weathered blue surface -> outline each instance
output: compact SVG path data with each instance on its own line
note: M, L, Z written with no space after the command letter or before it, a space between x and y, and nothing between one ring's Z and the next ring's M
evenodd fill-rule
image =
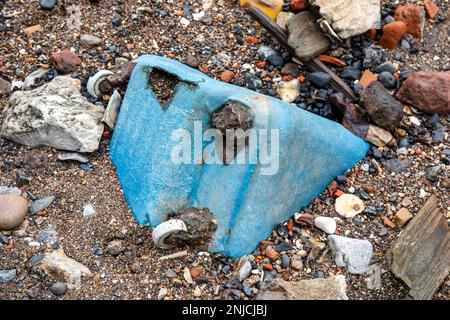
M277 224L283 222L315 198L338 175L342 174L364 157L369 145L338 124L273 98L242 88L216 81L199 72L171 59L149 55L140 57L129 84L110 146L111 155L127 200L139 223L150 223L153 227L166 220L166 215L186 207L209 208L219 223L215 239L209 249L214 252L222 252L234 257L250 253L260 241L266 238ZM255 118L254 128L280 129L280 153L278 174L272 175L261 175L262 165L185 164L176 165L171 162L172 149L180 142L171 140L172 131L183 127L192 132L196 120L203 121L203 131L210 127L210 115L229 100L239 101L248 106ZM167 109L161 108L158 101L148 86L148 79L153 67L178 76L183 81L177 85L175 95Z

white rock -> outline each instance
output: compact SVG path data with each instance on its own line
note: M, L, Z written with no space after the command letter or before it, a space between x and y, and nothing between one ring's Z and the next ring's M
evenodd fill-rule
M357 215L365 210L365 205L363 201L355 195L349 194L344 194L336 199L335 208L336 212L343 217L347 218L351 218Z
M287 26L286 28L287 23L292 16L294 16L294 13L290 12L283 12L283 11L279 13L277 17L276 22L283 30L287 30Z
M83 34L80 38L80 43L83 47L90 48L96 47L102 44L102 39L96 36L91 35L87 34Z
M96 216L97 212L96 211L92 205L92 204L89 203L84 205L83 213L83 217L86 218L90 218Z
M328 243L334 255L336 265L339 267L346 267L347 271L353 274L364 274L367 270L373 253L373 249L372 245L369 241L349 238L335 235L330 235L328 238Z
M118 91L116 89L110 99L104 115L102 119L102 122L106 123L111 129L114 129L117 119L119 112L120 107L122 103L122 99Z
M168 292L167 288L164 287L159 290L157 299L159 300L163 300L166 296L168 293Z
M333 218L329 217L316 217L314 221L315 226L328 234L334 234L336 230L337 227L336 222Z
M80 81L69 76L59 76L49 83L30 91L17 91L13 93L4 114L4 120L1 133L4 138L31 147L44 145L63 150L83 152L92 152L98 149L104 127L101 121L105 108L91 104L80 94Z
M277 85L277 92L280 98L284 101L290 103L294 102L296 99L300 94L300 83L298 79L294 79L290 81L280 81Z
M374 25L378 24L381 18L380 11L380 0L310 0L311 4L320 7L319 12L331 26L341 39L345 39L362 34L371 29Z
M41 261L36 265L36 269L42 272L58 281L66 283L69 289L73 289L81 287L83 277L91 277L92 275L91 271L87 267L80 263L66 256L63 250L59 249L50 253L46 253Z
M180 19L180 23L185 27L189 26L190 22L189 20L183 17Z

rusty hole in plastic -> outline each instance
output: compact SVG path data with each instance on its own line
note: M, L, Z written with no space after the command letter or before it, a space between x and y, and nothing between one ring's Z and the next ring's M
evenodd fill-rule
M157 68L153 68L150 73L148 84L153 93L158 100L162 108L166 109L172 101L175 94L176 87L181 81L178 77L174 75Z
M223 150L217 150L221 155L223 164L227 164L231 163L241 149L248 146L248 137L247 133L249 129L253 127L253 116L248 112L248 108L243 104L237 101L231 101L226 102L225 104L211 115L211 123L212 127L219 130L222 135L222 142ZM227 137L230 132L234 132L233 146L227 149ZM237 130L242 130L243 136L241 136Z

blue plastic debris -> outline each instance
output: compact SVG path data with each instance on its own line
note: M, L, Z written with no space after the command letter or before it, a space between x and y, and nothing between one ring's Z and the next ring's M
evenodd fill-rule
M139 58L129 83L110 146L110 153L127 200L138 222L155 226L167 220L168 216L185 208L208 208L219 224L214 239L209 246L210 252L221 252L233 257L238 257L252 252L261 240L266 239L276 225L284 221L312 201L334 178L353 166L366 155L369 145L338 124L271 97L211 79L202 73L173 60L156 56L146 55ZM256 132L268 132L267 147L256 145L258 159L263 152L278 152L272 159L276 164L261 161L238 164L208 163L208 159L213 158L217 141L202 141L199 147L195 137L200 122L202 134L211 128L211 114L230 101L236 101L247 107L254 120L252 129ZM153 69L161 70L179 78L171 102L166 106L162 106L148 84ZM180 144L180 140L173 139L173 134L183 128L194 137L189 153L200 147L205 153L198 163L173 163L173 153ZM236 157L243 154L249 156L251 147L239 151ZM278 132L278 137L272 136L272 132Z

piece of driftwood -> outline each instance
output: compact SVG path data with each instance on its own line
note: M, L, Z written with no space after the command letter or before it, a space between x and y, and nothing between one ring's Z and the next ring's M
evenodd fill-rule
M386 255L390 270L410 288L409 294L410 298L420 300L427 300L431 299L438 288L450 271L450 256L449 239L450 229L445 218L437 206L437 200L435 196L432 196L421 209L400 235Z
M287 33L263 12L261 10L254 8L249 8L251 9L246 9L249 15L253 17L258 23L270 33L296 58L301 61L298 57L296 56L295 49L289 46L288 41L288 37ZM302 62L309 70L313 72L318 71L324 72L330 75L331 79L331 85L336 91L341 92L345 95L352 100L357 99L353 91L345 82L326 66L317 57L307 61L302 61Z

